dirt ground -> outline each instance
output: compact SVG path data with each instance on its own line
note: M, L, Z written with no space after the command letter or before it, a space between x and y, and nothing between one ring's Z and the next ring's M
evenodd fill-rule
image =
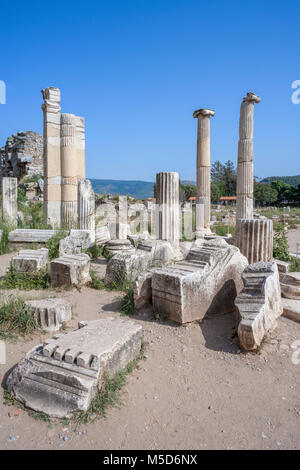
M22 410L20 416L9 417L14 408L6 406L0 400L0 449L147 449L300 449L300 365L294 365L291 358L293 351L291 345L296 340L300 340L300 325L282 317L279 321L277 330L266 338L259 354L244 354L232 339L235 318L234 314L208 318L202 323L197 322L182 326L169 322L159 322L146 310L134 320L143 326L144 337L147 343L146 358L130 376L122 393L123 406L107 410L107 417L73 431L71 425L66 427L59 424L51 426L44 422L35 420ZM118 315L120 293L83 288L81 292L74 290L59 293L55 291L27 292L26 297L62 296L72 302L74 318L68 328L74 330L79 320L96 319L105 316ZM44 341L47 335L39 333L26 341L7 343L7 365L0 365L0 379L3 383L6 374L31 347ZM0 276L5 271L11 255L0 256ZM101 276L105 271L105 260L99 260L95 266Z

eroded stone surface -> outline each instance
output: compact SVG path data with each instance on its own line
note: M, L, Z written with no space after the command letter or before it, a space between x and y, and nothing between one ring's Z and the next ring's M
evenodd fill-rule
M91 280L89 272L90 268L90 257L86 254L78 254L74 255L65 255L50 262L50 269L51 287L65 287L73 285L77 286L87 284Z
M300 300L300 272L290 272L281 276L280 279L281 292L282 296L289 299L293 299Z
M42 329L46 331L57 331L61 328L62 324L67 322L71 320L72 314L72 307L70 302L64 299L56 298L52 298L48 299L43 299L27 301L23 304L32 309L33 313Z
M9 232L9 241L19 243L45 243L56 234L56 230L38 229L17 229Z
M174 250L169 242L149 240L140 241L136 250L130 250L128 253L124 252L116 255L108 261L106 272L105 280L108 284L114 281L118 282L127 278L133 280L140 274L154 266L160 266L163 264L172 262L174 258Z
M196 246L190 250L186 260L164 267L155 270L152 279L152 300L154 311L166 315L171 319L181 324L203 318L208 313L214 313L218 314L232 312L234 308L234 301L236 296L242 288L242 282L241 275L248 263L246 259L237 248L229 245L223 239L209 240L198 240Z
M108 227L106 226L102 226L104 227L97 227L95 234L95 243L98 245L103 245L110 241L111 239L110 233Z
M111 376L128 365L140 353L142 337L142 328L131 321L119 318L107 318L83 323L81 328L77 330L47 341L28 352L8 377L6 386L14 395L19 400L27 407L54 417L62 418L70 415L76 411L87 410L92 399L102 386L104 372Z
M42 248L37 250L29 250L31 249L20 250L17 256L13 257L11 263L16 271L21 272L37 271L41 269L45 269L47 265L48 261L48 256L49 252L47 248Z
M274 329L277 325L276 319L282 314L283 310L280 287L278 269L276 263L268 262L260 262L249 265L245 270L242 275L244 287L234 302L239 312L241 320L238 327L238 334L241 346L247 350L252 350L259 347L266 333L270 330Z
M283 308L283 316L287 317L296 322L300 323L300 300L290 299L283 298L282 300Z
M69 235L63 239L60 240L59 245L59 252L60 256L67 254L79 254L93 245L94 241L94 232L89 230L81 230L71 229Z

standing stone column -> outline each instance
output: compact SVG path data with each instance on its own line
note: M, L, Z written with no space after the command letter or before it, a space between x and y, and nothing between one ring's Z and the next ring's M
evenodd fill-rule
M2 217L3 221L5 221L14 225L17 225L17 189L18 187L17 178L11 177L2 177Z
M118 213L116 231L116 236L118 240L127 240L127 235L129 234L128 215L128 203L127 196L119 196L118 209Z
M236 219L253 219L253 183L254 179L253 168L253 125L254 103L259 103L262 99L249 91L241 103L240 114L239 133L238 154L237 177L237 198Z
M156 239L170 242L175 249L179 247L180 234L179 211L179 175L175 172L163 172L156 175L156 232Z
M85 230L89 230L95 232L95 194L92 188L91 180L85 179L80 179L78 182L78 219L79 229Z
M69 228L77 228L78 222L78 179L77 177L78 171L77 162L78 164L77 134L76 130L77 118L74 114L61 114L61 157L62 179L62 226Z
M200 109L193 112L193 117L198 119L197 140L197 186L196 209L196 237L202 237L205 235L210 233L210 207L211 203L210 196L210 117L215 115L215 111L208 109Z
M76 134L77 156L77 175L78 179L85 179L86 175L85 166L85 121L83 117L80 117L76 116Z
M43 132L44 140L44 154L43 158L44 170L44 223L53 226L59 226L61 222L61 166L60 143L60 101L61 97L59 88L49 87L41 91L44 99L42 107L44 118Z

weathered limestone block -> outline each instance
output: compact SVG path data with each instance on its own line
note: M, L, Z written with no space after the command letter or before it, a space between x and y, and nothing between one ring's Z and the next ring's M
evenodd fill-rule
M17 214L18 210L17 205L17 186L18 188L17 178L11 177L2 177L2 219L14 225L18 224L17 223Z
M134 305L137 310L140 309L146 305L152 303L152 280L154 269L145 272L141 274L137 277L133 283Z
M108 261L106 271L105 282L110 283L114 281L117 282L127 279L133 280L140 274L154 266L160 266L163 264L172 262L174 258L174 251L170 243L161 241L146 240L139 243L136 250L134 250L129 253L124 252L116 255Z
M203 240L198 245L190 250L186 260L164 267L155 270L152 279L152 300L154 311L166 315L171 319L180 323L184 323L202 319L205 315L214 313L219 314L231 312L235 309L234 304L235 297L240 291L242 287L241 275L248 263L246 259L235 246L228 245L223 239Z
M37 271L41 269L45 269L47 267L49 251L47 248L43 248L36 250L29 250L31 249L20 250L18 254L14 257L12 259L11 263L16 271L21 272Z
M110 233L108 227L106 226L102 226L104 227L99 227L96 229L95 236L95 243L98 245L103 245L110 241L111 239Z
M69 235L63 239L60 240L59 245L59 255L62 256L66 254L79 254L93 245L94 241L94 231L84 230L71 229Z
M23 305L32 309L33 313L42 329L46 331L57 331L61 328L62 324L67 322L71 320L72 314L72 308L71 303L64 299L58 298L52 298L48 299L44 299L27 301Z
M239 219L236 224L236 245L240 250L243 255L247 258L249 263L251 264L262 261L271 261L273 257L273 223L271 220L251 219Z
M282 298L283 297L290 299L300 300L300 272L289 272L280 277L280 282Z
M278 271L276 263L268 262L259 262L248 266L243 273L242 277L245 286L236 299L234 304L237 306L241 320L238 327L238 334L241 346L247 350L253 350L259 347L266 333L270 330L274 329L277 325L276 319L282 314L283 310Z
M284 298L282 299L283 309L283 316L284 316L296 322L300 323L300 300L288 299Z
M55 230L32 229L17 229L9 232L9 241L17 243L46 243L56 234Z
M119 239L115 240L110 240L107 245L107 247L109 250L113 255L118 254L124 252L132 252L134 251L134 247L128 239Z
M113 376L120 370L126 367L140 353L142 337L142 328L131 321L119 318L106 318L98 320L82 323L83 327L77 330L47 341L28 352L8 377L6 385L10 392L27 407L57 418L70 417L73 412L87 410L92 399L102 387L104 373Z
M65 255L50 262L50 269L51 287L65 287L73 285L78 286L87 284L91 280L89 272L90 268L90 257L86 254L78 254L74 255Z

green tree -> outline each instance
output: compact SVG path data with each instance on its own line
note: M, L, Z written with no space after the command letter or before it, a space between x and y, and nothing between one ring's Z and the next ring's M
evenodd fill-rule
M278 191L269 184L261 183L256 183L255 186L254 192L254 196L257 202L262 205L263 204L271 204L277 201L278 195Z
M226 196L234 196L236 193L236 171L233 163L229 160L223 164L219 161L214 163L211 168L211 178L212 182L217 183L223 186L224 193L221 195Z
M211 184L211 202L215 203L219 203L220 199L220 198L224 193L224 185L215 181L212 181Z
M288 184L282 181L272 181L271 183L271 187L276 190L278 194L277 201L279 203L281 203L286 200L289 201L293 201L297 199L297 191L295 188Z

